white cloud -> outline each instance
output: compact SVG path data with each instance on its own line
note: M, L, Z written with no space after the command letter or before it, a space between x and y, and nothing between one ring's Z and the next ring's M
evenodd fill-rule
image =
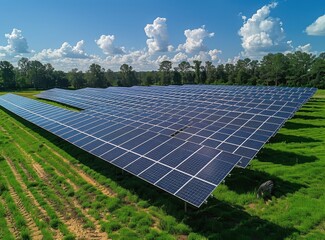
M306 28L306 32L308 35L319 36L325 36L325 14L317 18L315 22L314 22Z
M44 63L51 63L56 69L60 70L69 71L73 68L78 68L79 70L86 71L92 63L98 64L106 69L110 69L114 71L119 71L120 66L125 63L131 65L136 71L157 70L161 62L165 60L171 61L174 65L184 61L189 61L196 60L217 62L219 60L218 55L222 52L217 49L209 49L205 44L205 40L214 36L214 34L207 31L204 26L195 29L183 31L186 37L186 42L180 45L176 52L171 44L169 44L166 19L158 17L152 23L145 26L144 30L148 38L146 42L147 46L142 49L135 49L127 50L123 47L119 47L115 46L115 35L100 35L93 43L94 46L98 46L106 55L92 55L85 52L84 47L85 43L83 39L74 45L66 42L57 48L47 48L36 52L32 50L28 51L28 45L20 30L13 29L12 33L5 35L8 40L8 46L0 46L0 57L15 63L23 56L29 57L32 60L38 60Z
M27 41L25 37L23 37L22 32L21 30L14 28L11 34L5 34L5 36L7 39L8 45L4 46L0 46L0 52L2 52L1 55L5 55L7 54L12 55L25 53L29 53Z
M99 39L95 40L95 42L98 46L98 47L102 49L102 51L106 54L113 54L111 55L120 54L124 54L125 52L124 47L115 47L113 43L115 39L115 36L113 35L101 35L101 37Z
M200 28L194 29L192 30L188 29L184 31L184 35L186 36L186 42L183 44L181 44L179 45L177 50L182 51L180 50L185 50L186 53L197 53L201 51L206 51L207 48L206 47L204 44L204 39L208 37L210 37L209 38L214 36L214 33L210 33L206 30L204 25Z
M284 52L292 49L291 41L285 41L285 34L280 19L270 17L270 11L278 5L274 2L264 6L256 12L253 16L248 19L244 18L243 26L240 29L238 33L241 37L242 43L242 47L244 48L244 52L241 54L246 57L258 58L268 53L273 52Z
M206 51L201 51L197 54L188 59L189 63L195 60L203 61L201 62L210 61L215 62L218 58L218 54L222 52L221 51L217 49L212 49L214 50Z
M235 65L241 57L239 54L238 56L236 56L232 58L228 58L228 60L224 63L228 64L227 63Z
M145 32L148 38L146 42L148 47L148 52L151 54L158 52L163 52L172 51L173 47L169 44L167 28L167 24L166 23L167 19L163 18L157 17L153 22L152 24L147 24L144 29Z
M300 44L295 50L295 51L299 51L309 53L311 52L311 48L312 48L310 43L307 44L302 46Z
M216 61L218 58L218 54L221 53L222 53L222 51L217 49L213 49L213 50L208 51L209 56L210 56L212 61Z
M177 53L171 60L173 63L179 63L183 61L187 61L188 56L184 53L182 52Z
M59 49L44 49L40 52L36 54L32 57L32 59L43 60L55 59L62 58L82 59L92 57L85 53L85 52L83 48L84 42L82 39L81 41L77 42L75 46L71 46L68 42L64 42Z

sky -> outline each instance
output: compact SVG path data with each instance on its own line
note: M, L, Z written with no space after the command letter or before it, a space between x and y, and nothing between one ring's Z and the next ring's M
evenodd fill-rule
M248 58L260 60L265 54L280 52L286 54L297 50L317 54L325 51L325 5L324 0L280 0L276 1L250 0L204 0L200 1L184 0L49 0L1 0L0 29L0 60L11 61L16 67L18 59L25 57L45 63L51 63L56 69L68 71L74 68L86 71L93 62L116 72L123 63L130 65L137 71L157 70L161 61L170 60L175 68L181 61L193 62L193 60L210 61L215 65L223 63L234 63L239 59Z

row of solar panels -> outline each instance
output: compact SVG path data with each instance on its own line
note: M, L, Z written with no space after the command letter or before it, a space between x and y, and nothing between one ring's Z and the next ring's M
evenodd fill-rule
M220 151L179 140L170 138L160 134L153 134L147 131L125 127L121 124L85 115L81 113L70 111L36 101L9 94L1 97L1 105L8 110L54 134L104 160L113 164L186 201L195 206L199 207L220 182L224 179L241 158L235 155L220 152ZM159 162L149 157L154 149L159 149L163 151L160 155L163 159ZM109 142L101 137L97 137L103 135L103 126L109 134L104 135L105 139L110 138ZM124 139L123 134L132 134L134 138L128 138ZM80 117L87 117L86 123L80 122Z
M189 107L190 103L186 101L182 104L173 104L164 108L164 99L156 95L149 100L141 101L141 94L148 96L145 90L152 89L151 87L143 90L133 98L129 97L133 88L122 90L120 96L115 92L124 88L112 88L105 90L93 89L92 93L88 93L75 91L53 90L55 93L47 92L45 98L71 105L88 109L85 113L106 119L118 121L136 127L168 135L172 135L177 138L207 146L232 153L239 154L242 156L240 165L245 167L263 145L281 126L287 118L291 117L296 110L297 103L288 102L276 102L272 105L259 107L254 106L240 107L232 109L224 105L218 105L213 108L202 107ZM129 104L134 98L137 104ZM157 101L160 107L154 106ZM198 106L197 101L192 104ZM266 106L268 110L262 110ZM175 87L179 91L180 87ZM174 94L169 90L169 94ZM118 102L116 97L120 97ZM114 92L108 91L114 89Z
M245 167L269 138L275 134L288 118L292 117L295 111L315 93L316 89L297 88L208 86L170 86L166 87L145 87L94 89L89 88L73 91L54 89L40 93L39 97L59 102L86 110L79 112L73 112L46 104L12 95L6 95L0 98L0 104L5 108L83 149L133 174L197 207L203 203L215 188L229 173L237 165ZM273 94L273 100L267 100L267 94ZM248 92L255 92L253 96L244 96ZM237 97L237 93L246 97Z

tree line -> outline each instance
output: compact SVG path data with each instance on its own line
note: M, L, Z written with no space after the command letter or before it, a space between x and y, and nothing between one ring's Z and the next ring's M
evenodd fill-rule
M163 61L159 64L159 68L154 71L135 71L132 66L126 64L122 64L119 70L115 72L109 69L106 70L98 64L94 63L90 65L88 70L84 72L75 68L68 72L57 70L49 63L43 64L36 60L30 60L26 58L21 58L18 62L18 66L14 67L9 61L0 61L0 90L19 90L32 88L37 90L55 88L72 88L77 89L87 87L97 87L102 88L110 86L158 85L183 84L217 84L240 85L254 85L285 86L300 87L305 86L325 89L325 53L322 53L317 56L313 54L297 51L297 52L285 54L279 53L265 55L260 61L247 58L239 60L235 63L220 64L216 66L209 61L203 62L195 59L192 64L186 61L179 63L175 68L171 61Z

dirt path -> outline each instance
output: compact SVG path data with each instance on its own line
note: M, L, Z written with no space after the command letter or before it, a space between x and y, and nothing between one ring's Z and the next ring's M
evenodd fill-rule
M40 206L39 202L35 199L34 195L30 192L28 188L24 182L20 174L19 174L12 161L10 158L4 155L3 155L7 162L17 181L21 183L21 186L24 191L28 197L31 201L34 206L36 206L40 213L40 218L45 222L49 222L50 218L46 215L48 215L45 209ZM57 230L51 229L53 233L53 235L57 238L63 238L63 235Z
M6 212L5 211L6 216L5 219L7 223L8 228L11 233L15 238L15 239L19 239L20 235L20 232L18 230L15 226L15 222L13 217L6 204L4 200L0 197L0 205L1 203L4 207Z
M79 176L85 180L85 181L99 190L105 195L109 197L115 196L116 194L110 189L97 182L97 181L90 176L74 165L67 159L60 154L52 148L45 144L44 145L45 147L55 155L60 158L60 159L66 163L76 172L77 172Z
M32 239L39 240L43 239L42 233L33 220L33 219L29 212L27 211L22 203L22 201L16 192L10 184L8 180L6 179L8 186L8 190L16 205L19 211L25 219L26 220L26 224L29 230L30 230L31 236Z
M77 166L73 165L70 161L63 156L57 151L52 147L44 143L43 142L43 147L46 147L50 152L56 156L61 160L67 164L68 164L70 168L76 172L79 176L81 178L94 187L99 190L105 195L109 197L116 196L116 194L112 190L101 184L87 174ZM39 176L44 176L44 171L38 163L37 162L35 166L33 163L34 170L35 169ZM23 128L22 128L16 124L16 125L19 129L23 131L31 137L36 140L39 141L39 139L34 136L34 135ZM73 185L72 181L70 179L66 179L66 181L75 189L73 190L77 190L78 187ZM148 212L148 209L144 209L140 208L135 204L134 203L130 203L131 205L135 206L138 210ZM154 227L158 226L160 221L157 218L153 218L154 223ZM39 156L37 153L33 153L35 154ZM51 165L51 166L55 168L55 166ZM39 166L36 165L38 164Z
M105 195L110 197L112 196L116 196L116 194L110 189L103 185L99 183L87 174L85 173L80 169L72 164L69 160L64 157L54 149L49 146L46 144L44 144L45 147L54 154L70 166L73 170L79 174L81 178L82 178L87 182L92 185L99 190ZM23 128L18 125L14 123L12 123L16 125L16 127L23 131L35 140L40 141L35 136ZM35 169L37 172L36 168Z
M78 208L82 213L84 215L93 223L94 223L95 228L95 232L92 233L92 238L90 239L108 239L108 237L106 233L101 231L100 223L93 217L89 214L88 213L88 209L84 209L81 205L76 198L73 198L72 204L74 208ZM66 181L74 188L75 191L79 188L69 179L65 179L70 181ZM41 168L44 173L44 178L43 178L46 182L45 173L41 166L40 165L37 167ZM56 170L57 175L63 177L65 176L63 175L57 171ZM38 154L34 154L36 155L40 158L41 158Z
M106 232L101 232L100 228L100 223L94 218L81 206L76 199L69 201L62 198L62 200L66 207L64 212L60 211L59 210L57 214L60 220L67 225L68 229L79 239L108 239ZM50 185L57 195L61 194L57 191L56 191L52 181L49 175L45 171L40 164L35 161L32 156L23 149L19 144L15 143L16 146L25 158L28 159L38 175L49 187ZM83 215L92 222L94 223L95 229L85 229L84 226L85 223L76 215L78 215L76 211L77 209L82 212ZM57 204L51 201L48 201L49 205L51 205L54 209L58 209ZM61 173L55 170L55 172L58 176L65 177ZM71 185L77 190L77 186L74 184ZM35 153L36 156L42 159L39 155Z

